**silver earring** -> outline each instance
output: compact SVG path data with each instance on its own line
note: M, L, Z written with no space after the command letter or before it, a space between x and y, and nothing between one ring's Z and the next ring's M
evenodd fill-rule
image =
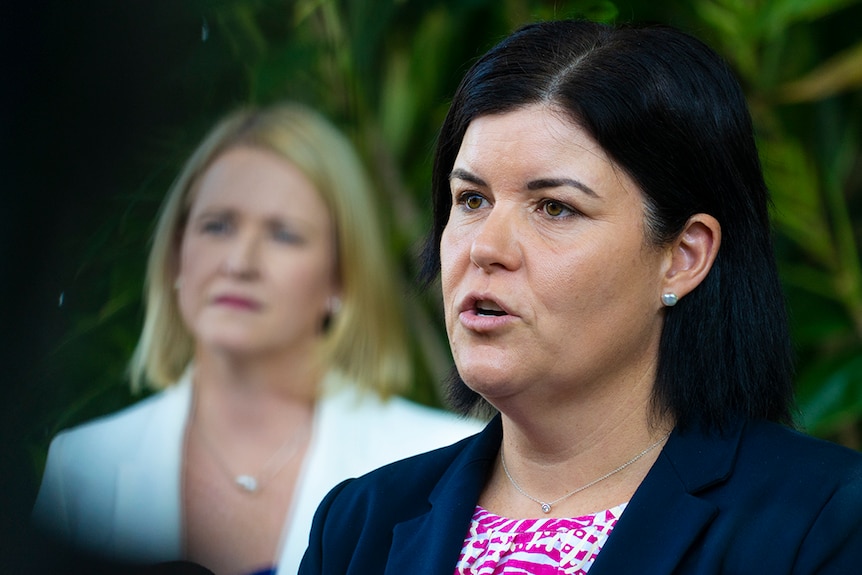
M328 315L332 316L336 314L340 311L342 303L338 296L330 296L327 302L327 307Z
M179 290L181 288L182 284L182 279L181 277L177 277L177 278L175 281L173 286L175 290Z
M674 293L670 292L662 294L661 298L662 302L665 306L670 307L674 306L678 301L678 296Z

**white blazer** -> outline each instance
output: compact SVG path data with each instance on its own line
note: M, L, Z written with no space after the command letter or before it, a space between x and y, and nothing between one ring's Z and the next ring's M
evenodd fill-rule
M51 443L44 475L33 513L35 524L80 550L123 561L161 562L182 558L182 518L181 481L183 441L192 399L191 370L176 385L118 412L58 434ZM342 385L338 391L325 394L316 406L312 434L285 526L278 556L273 558L280 575L295 574L307 543L313 514L324 495L341 480L359 475L390 462L455 442L482 429L483 424L397 398L385 402ZM332 388L333 376L329 377L324 388Z

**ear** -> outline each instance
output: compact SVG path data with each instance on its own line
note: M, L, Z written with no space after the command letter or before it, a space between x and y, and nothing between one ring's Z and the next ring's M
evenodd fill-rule
M681 233L673 243L669 253L668 266L665 273L662 288L662 294L672 293L681 299L692 291L706 278L716 258L721 242L721 227L719 223L713 216L701 212L690 217Z

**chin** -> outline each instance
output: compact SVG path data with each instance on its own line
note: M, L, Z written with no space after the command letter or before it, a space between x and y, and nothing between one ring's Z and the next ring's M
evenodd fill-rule
M223 354L242 355L247 355L255 353L258 349L261 346L246 334L233 334L223 332L215 336L207 338L202 338L201 342L207 347Z
M458 372L467 386L475 392L490 400L495 396L507 393L507 388L511 383L511 370L500 366L484 363L477 365L470 365L458 364Z

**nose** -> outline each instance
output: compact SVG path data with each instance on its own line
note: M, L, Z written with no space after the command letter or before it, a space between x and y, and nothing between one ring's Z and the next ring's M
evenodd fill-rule
M471 262L478 267L488 273L496 269L514 270L518 268L522 259L521 247L518 237L518 225L514 207L509 207L498 203L481 223L471 243L470 256Z
M241 233L236 235L230 243L222 264L222 271L227 274L235 277L247 279L256 277L258 273L259 241L253 234L245 233Z

